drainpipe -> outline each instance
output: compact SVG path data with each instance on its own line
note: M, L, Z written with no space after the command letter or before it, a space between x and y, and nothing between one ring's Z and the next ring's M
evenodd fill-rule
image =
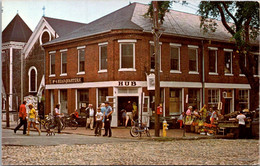
M206 104L205 103L205 67L204 52L204 38L201 42L202 46L202 96L203 104L202 105Z

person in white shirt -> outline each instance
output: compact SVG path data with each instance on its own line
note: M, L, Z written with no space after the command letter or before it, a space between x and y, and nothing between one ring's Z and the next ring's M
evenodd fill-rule
M103 116L103 112L102 114L100 106L97 110L97 112L95 116L96 118L96 125L95 132L95 136L101 136L101 131Z
M245 134L244 135L245 131L245 126L246 128L245 121L246 117L241 111L239 115L237 115L236 119L238 120L239 128L239 136L240 140L242 138L244 138Z
M86 109L86 130L90 124L90 129L93 130L94 123L95 111L92 104L89 104L87 108Z

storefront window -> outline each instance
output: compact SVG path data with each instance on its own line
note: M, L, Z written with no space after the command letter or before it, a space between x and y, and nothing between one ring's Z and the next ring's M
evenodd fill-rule
M169 114L172 115L177 115L181 113L182 107L182 89L179 89L171 88L170 91L169 97L170 95Z
M200 107L200 89L188 89L188 105L191 106L195 107L199 109Z
M60 107L61 113L63 113L68 114L67 103L67 89L62 89L64 90L60 90Z
M249 102L249 97L248 90L239 90L239 111L242 111L244 109L248 109L248 105L249 103L248 100Z
M216 107L217 107L219 102L219 90L217 89L209 89L208 92L208 108L213 107L211 108Z
M86 109L89 103L89 90L87 89L81 89L77 91L78 107L80 111L80 113L83 112L85 113L85 107Z
M105 100L106 102L106 96L108 96L108 88L99 88L98 91L98 107L102 102L103 104Z

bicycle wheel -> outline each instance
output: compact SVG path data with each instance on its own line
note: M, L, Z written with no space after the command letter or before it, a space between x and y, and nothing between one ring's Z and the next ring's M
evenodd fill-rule
M140 133L138 131L138 127L134 126L133 127L132 126L130 130L130 134L132 137L136 137L139 136Z
M78 123L75 121L71 121L69 124L69 125L72 130L76 130L78 127Z
M150 137L150 133L148 128L145 130L146 132L147 137Z

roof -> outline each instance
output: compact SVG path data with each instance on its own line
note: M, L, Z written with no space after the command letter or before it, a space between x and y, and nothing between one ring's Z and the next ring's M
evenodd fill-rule
M28 26L19 15L18 13L13 19L7 26L2 33L2 41L3 43L12 41L21 42L27 42L32 33L31 29Z
M83 27L67 35L53 40L44 45L49 45L61 42L77 39L97 34L100 34L104 32L108 32L112 30L126 29L139 30L151 33L152 27L152 19L144 16L147 11L149 6L144 4L136 3L132 3L99 19L90 23ZM200 16L192 14L171 10L167 12L164 18L165 20L162 26L164 30L163 34L167 34L177 36L196 38L203 38L212 40L216 40L226 42L230 42L231 36L222 24L221 21L216 20L218 26L216 31L212 32L204 33L200 26Z
M63 36L74 30L78 29L83 26L87 24L76 22L70 21L59 19L52 18L48 17L43 17L50 25L55 31L59 36Z

